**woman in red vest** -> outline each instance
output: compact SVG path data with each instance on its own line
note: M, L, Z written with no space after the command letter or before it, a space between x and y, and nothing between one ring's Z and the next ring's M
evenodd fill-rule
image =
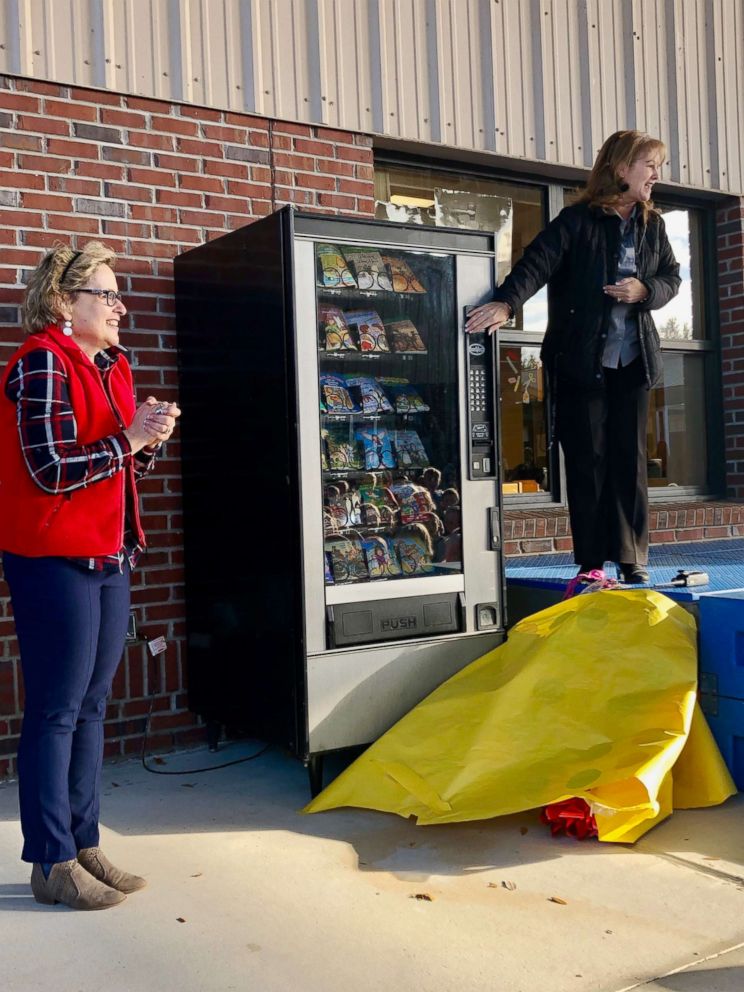
M150 398L136 408L130 367L119 346L119 323L126 313L113 269L115 255L103 245L93 241L78 253L61 244L49 252L29 277L23 319L29 337L10 360L0 383L0 547L13 607L25 690L24 716L18 758L23 860L33 863L31 885L36 901L82 909L108 909L145 884L143 879L114 867L100 850L98 825L100 780L106 698L123 651L130 606L130 573L145 543L139 517L136 480L151 469L158 446L170 437L180 412L176 405Z

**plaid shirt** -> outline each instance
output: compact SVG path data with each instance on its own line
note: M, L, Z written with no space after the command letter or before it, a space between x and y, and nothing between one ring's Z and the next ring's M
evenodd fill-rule
M68 493L114 475L123 469L129 459L134 458L135 478L139 479L152 469L155 461L154 453L143 450L133 456L129 442L123 431L86 445L77 444L77 425L70 401L65 370L58 358L50 351L40 348L27 353L16 363L6 383L6 396L16 404L19 439L26 464L33 480L44 492L55 494ZM122 570L126 559L133 569L142 550L125 519L124 545L117 554L72 560L89 570ZM97 352L94 361L101 375L103 386L110 400L108 381L110 372L119 354L113 350Z

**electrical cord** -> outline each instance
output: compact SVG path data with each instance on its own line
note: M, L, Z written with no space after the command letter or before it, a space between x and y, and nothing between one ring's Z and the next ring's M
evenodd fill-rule
M272 744L267 744L253 755L215 765L181 771L156 769L147 764L147 745L150 733L151 718L153 713L155 694L150 696L150 707L147 715L145 731L141 752L141 763L145 770L153 774L164 775L190 775L217 770L257 759L270 748Z

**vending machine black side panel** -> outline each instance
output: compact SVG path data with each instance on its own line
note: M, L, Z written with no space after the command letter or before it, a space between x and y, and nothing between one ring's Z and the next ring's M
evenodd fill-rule
M301 545L298 505L291 280L291 211L282 211L177 257L175 265L180 384L187 620L188 687L190 707L205 718L302 751L304 734L304 666L302 662Z

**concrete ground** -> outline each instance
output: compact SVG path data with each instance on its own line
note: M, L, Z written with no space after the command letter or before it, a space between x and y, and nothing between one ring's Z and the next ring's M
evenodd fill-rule
M0 785L0 988L5 992L250 992L366 992L409 989L419 992L651 992L741 992L744 988L744 796L713 810L678 812L632 848L551 838L534 813L470 824L421 827L392 815L351 810L304 816L298 812L309 796L303 766L275 749L255 761L203 774L152 776L135 761L105 766L102 846L116 863L147 876L150 886L110 912L84 913L36 905L29 892L29 867L21 863L15 783ZM212 756L204 750L172 755L154 767L161 771L188 769L252 753L251 744L238 744Z

